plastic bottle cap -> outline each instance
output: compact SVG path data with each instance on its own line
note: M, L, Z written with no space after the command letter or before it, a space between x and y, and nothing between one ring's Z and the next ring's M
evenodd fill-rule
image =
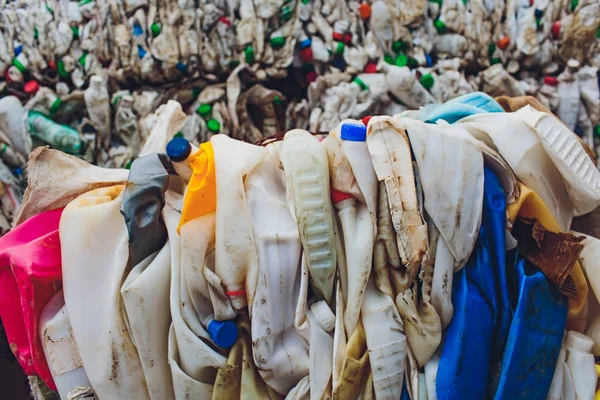
M332 39L335 41L343 41L343 34L339 32L333 32L332 35Z
M79 38L79 28L75 26L71 26L72 36L73 39L75 39Z
M140 45L138 45L138 55L141 60L146 54L147 53L145 49Z
M394 64L394 58L390 55L386 55L388 54L384 55L384 61L389 64Z
M552 26L551 30L553 37L553 38L558 39L560 36L561 24L560 19L559 21L555 21Z
M335 53L339 55L343 54L345 47L344 43L342 42L338 42L337 45Z
M599 136L600 136L600 125L597 125L595 128L595 134Z
M78 61L81 65L85 67L86 63L87 56L88 54L87 52L83 52L83 54L79 57Z
M251 64L254 62L254 57L255 53L253 48L251 46L247 46L244 51L246 63Z
M0 150L0 155L1 155L7 150L8 146L6 143L2 143L2 148Z
M189 155L191 151L191 144L186 138L175 137L171 139L167 145L166 150L167 154L172 161L176 162L180 162L185 160Z
M392 50L397 53L406 49L406 43L402 40L396 40L392 45Z
M51 114L55 114L58 110L60 107L62 103L62 101L61 99L57 97L54 101L50 107L50 110L49 110Z
M534 14L536 18L542 18L544 14L544 11L539 9L535 9Z
M235 343L238 337L238 329L235 323L231 321L219 321L212 319L208 324L207 329L212 341L219 347L224 348L228 348L232 347Z
M178 132L172 137L177 138L182 138L184 137L182 132Z
M19 45L14 48L14 56L17 57L22 53L23 46L21 45Z
M497 57L493 58L490 59L490 63L491 65L500 64L502 62L501 58Z
M57 70L57 66L55 61L54 60L50 60L49 62L48 60L48 67L53 70L55 71Z
M339 57L337 57L332 60L331 65L336 68L343 71L346 67L346 63L343 58Z
M424 88L429 89L434 85L434 77L430 74L425 74L421 76L420 82Z
M496 49L496 45L493 43L488 46L488 57L491 57L495 51Z
M279 105L283 104L283 100L278 96L276 94L273 98L273 103L277 105Z
M279 16L280 20L285 21L289 20L292 16L293 13L291 8L288 6L283 6L280 11Z
M310 309L319 323L322 325L326 332L332 332L335 327L335 316L325 301L322 300L311 305Z
M81 0L78 2L78 6L83 6L91 3L95 1L93 0Z
M349 45L351 43L352 39L352 34L350 33L345 33L343 37L343 42L347 45Z
M215 119L211 119L207 121L207 129L212 132L214 133L218 133L220 130L220 122Z
M352 82L356 83L362 90L367 90L369 89L367 85L362 80L357 77L355 78L354 78Z
M313 41L309 38L303 39L305 40L300 41L299 46L300 49L304 49L311 46L312 42Z
M133 32L134 36L139 36L144 34L142 33L144 33L142 28L138 23L134 24Z
M541 28L541 24L542 20L541 17L535 17L536 25L537 30L539 31Z
M157 23L152 23L150 29L153 37L157 37L161 32L161 28L159 24Z
M376 73L377 71L377 64L375 63L367 63L363 71L365 73Z
M309 63L312 62L313 58L313 52L311 48L309 47L302 49L299 54L300 55L300 59L305 63Z
M200 104L196 111L200 116L205 117L209 116L211 114L212 110L212 105L204 103L202 104Z
M359 7L359 13L360 17L364 20L369 19L371 15L371 6L367 3L361 3Z
M408 63L408 57L403 53L401 53L396 56L394 64L397 66L402 67L407 65Z
M284 46L286 41L285 37L281 36L276 36L278 37L272 37L270 40L271 47L278 49Z
M219 23L220 22L224 24L229 27L231 24L230 20L225 16L221 16L219 19Z
M25 93L30 94L34 94L39 90L40 86L38 82L34 80L30 80L24 84L24 89Z
M425 55L426 61L426 65L427 67L431 67L433 66L433 62L432 57L428 54Z
M183 73L187 73L187 67L184 63L180 62L179 61L176 65L176 67L179 71Z
M443 34L447 32L447 28L444 22L438 19L434 23L434 25L436 29L439 34Z
M25 73L27 70L27 68L16 58L13 59L13 64L21 73Z
M309 4L310 2L310 0L301 0L301 3L304 4Z
M349 123L346 123L341 126L341 139L351 141L362 142L366 141L367 131L367 127L364 125L353 124Z
M363 117L361 121L365 126L365 127L369 125L368 124L370 120L373 117L371 116L365 116L367 117Z
M442 4L442 0L429 0L429 2L435 3L439 5L441 8Z
M576 69L580 67L580 62L574 59L570 59L567 63L567 66L573 69Z
M307 73L306 78L306 79L308 83L311 83L317 80L318 76L318 75L315 71L311 71Z
M498 42L498 46L501 50L505 50L509 45L510 43L510 39L507 37L502 37Z
M594 343L592 339L585 335L581 333L574 331L568 331L566 339L566 345L571 347L575 349L578 349L584 352L591 352Z
M418 65L418 63L416 59L412 57L409 57L407 63L408 67L412 69L417 67Z
M545 84L552 86L557 86L559 82L557 78L552 76L545 76L543 80L544 84Z

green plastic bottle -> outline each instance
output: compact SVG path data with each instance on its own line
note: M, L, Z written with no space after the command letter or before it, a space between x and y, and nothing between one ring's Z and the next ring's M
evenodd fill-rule
M57 149L70 154L77 154L81 153L82 141L77 131L69 127L56 123L45 115L36 111L29 111L27 119L31 134L47 143Z

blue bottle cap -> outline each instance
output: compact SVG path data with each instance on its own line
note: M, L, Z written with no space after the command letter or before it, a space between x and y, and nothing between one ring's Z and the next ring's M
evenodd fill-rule
M535 17L539 18L543 17L544 13L544 11L539 9L535 9L534 13Z
M238 329L235 323L231 321L223 321L211 320L208 324L207 329L212 341L219 347L224 348L228 348L232 347L235 343L238 337Z
M176 68L180 71L184 73L187 73L187 67L184 63L180 62L176 64Z
M337 57L333 59L331 63L332 66L343 71L346 67L346 63L344 59L340 57Z
M191 152L191 144L187 139L179 137L174 138L168 143L166 148L167 154L171 160L175 162L179 162L185 160Z
M16 58L17 57L21 54L23 47L22 45L18 45L18 46L14 48L14 52Z
M138 45L138 54L140 59L141 59L145 56L147 52L146 51L142 46Z
M302 40L299 44L299 48L302 49L306 48L311 46L312 42L310 38L309 38Z
M144 33L142 28L139 24L135 24L133 30L134 37L135 36L139 36L143 34Z
M17 177L21 176L22 172L22 168L18 167L14 169L14 173Z
M427 67L431 67L433 66L433 62L432 57L428 54L425 55L426 61L426 65Z
M367 127L363 125L353 124L346 123L342 125L341 130L341 136L342 140L354 141L358 142L362 142L366 141L367 131Z

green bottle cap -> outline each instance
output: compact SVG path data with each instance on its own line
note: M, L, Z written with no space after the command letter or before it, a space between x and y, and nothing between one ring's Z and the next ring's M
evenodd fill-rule
M195 99L199 96L200 92L200 88L196 87L195 86L192 90L192 95L193 99Z
M541 24L541 17L535 17L536 25L536 27L539 31Z
M309 4L310 2L310 0L301 0L301 3L304 4Z
M76 26L71 26L72 36L73 39L75 39L79 38L79 28Z
M571 0L571 11L574 11L577 7L579 3L579 1L577 0Z
M6 143L2 143L2 148L0 150L0 155L4 153L7 149L8 147Z
M54 14L54 10L46 3L46 8L48 11L49 12L52 14Z
M276 95L273 98L273 100L274 104L279 105L283 104L283 103L282 99L278 98L280 97Z
M91 3L95 0L80 0L78 3L79 6L83 6Z
M50 112L51 114L55 114L58 110L60 107L62 103L62 101L61 99L57 97L54 101L50 107Z
M412 69L418 67L418 63L416 59L412 57L409 57L407 63L408 67Z
M447 28L444 22L438 19L434 23L434 25L436 29L439 34L443 34L447 32Z
M488 57L491 57L495 51L496 49L496 45L493 43L488 46Z
M65 68L64 62L62 59L58 61L57 66L58 74L62 77L66 78L69 77L69 73L67 72Z
M220 131L220 122L215 119L211 119L207 121L207 127L210 132L217 133Z
M408 63L408 57L403 53L399 53L395 59L395 65L401 67L406 66Z
M292 9L288 6L283 6L280 11L279 17L281 21L285 22L291 19L293 13Z
M389 64L394 64L394 58L390 55L386 55L388 54L384 55L384 61Z
M251 46L247 46L244 51L246 63L248 64L252 64L254 61L254 57L255 53L253 48Z
M597 125L595 128L595 134L599 136L600 136L600 125Z
M205 117L209 116L211 114L212 110L212 106L209 104L204 103L199 106L196 111L200 116Z
M442 4L442 0L428 0L431 1L429 2L436 3L441 6Z
M434 79L432 75L430 74L425 74L421 76L420 82L424 88L429 89L434 85Z
M339 54L343 54L345 47L344 43L342 42L338 42L337 45L335 52L335 53L339 55Z
M85 67L86 63L86 59L88 54L87 52L83 52L83 54L79 57L78 61L81 65Z
M490 59L490 64L493 65L498 64L502 62L501 58L497 57L495 57Z
M238 60L232 60L231 62L230 60L229 67L232 69L236 68L240 63L240 61Z
M152 36L155 37L157 37L161 32L161 28L159 24L157 23L152 23L150 28Z
M367 90L369 89L367 85L360 79L358 78L354 78L353 81L354 83L358 84L359 87L363 90Z
M284 46L286 41L285 37L281 36L276 36L278 37L272 37L270 40L271 47L278 49Z
M174 136L174 138L183 138L183 133L181 132L177 132Z
M127 162L125 166L125 169L130 170L131 166L133 161L131 160Z
M397 53L406 49L406 43L402 40L398 40L394 42L392 46L393 51Z
M34 28L34 39L37 39L39 37L39 33L37 29L38 28Z
M13 59L13 64L21 73L25 73L27 70L27 68L16 58Z

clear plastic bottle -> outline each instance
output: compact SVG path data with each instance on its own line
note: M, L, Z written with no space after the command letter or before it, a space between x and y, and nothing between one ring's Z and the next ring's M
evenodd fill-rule
M90 119L98 131L99 136L103 147L107 149L110 145L111 133L111 118L109 98L108 92L106 87L106 83L103 77L99 75L95 75L90 78L89 87L85 90L84 97L86 106Z
M58 149L71 154L79 154L81 150L82 142L80 137L77 131L67 126L64 126L56 123L43 114L36 111L29 111L27 119L30 130L32 135L37 137L45 142Z

